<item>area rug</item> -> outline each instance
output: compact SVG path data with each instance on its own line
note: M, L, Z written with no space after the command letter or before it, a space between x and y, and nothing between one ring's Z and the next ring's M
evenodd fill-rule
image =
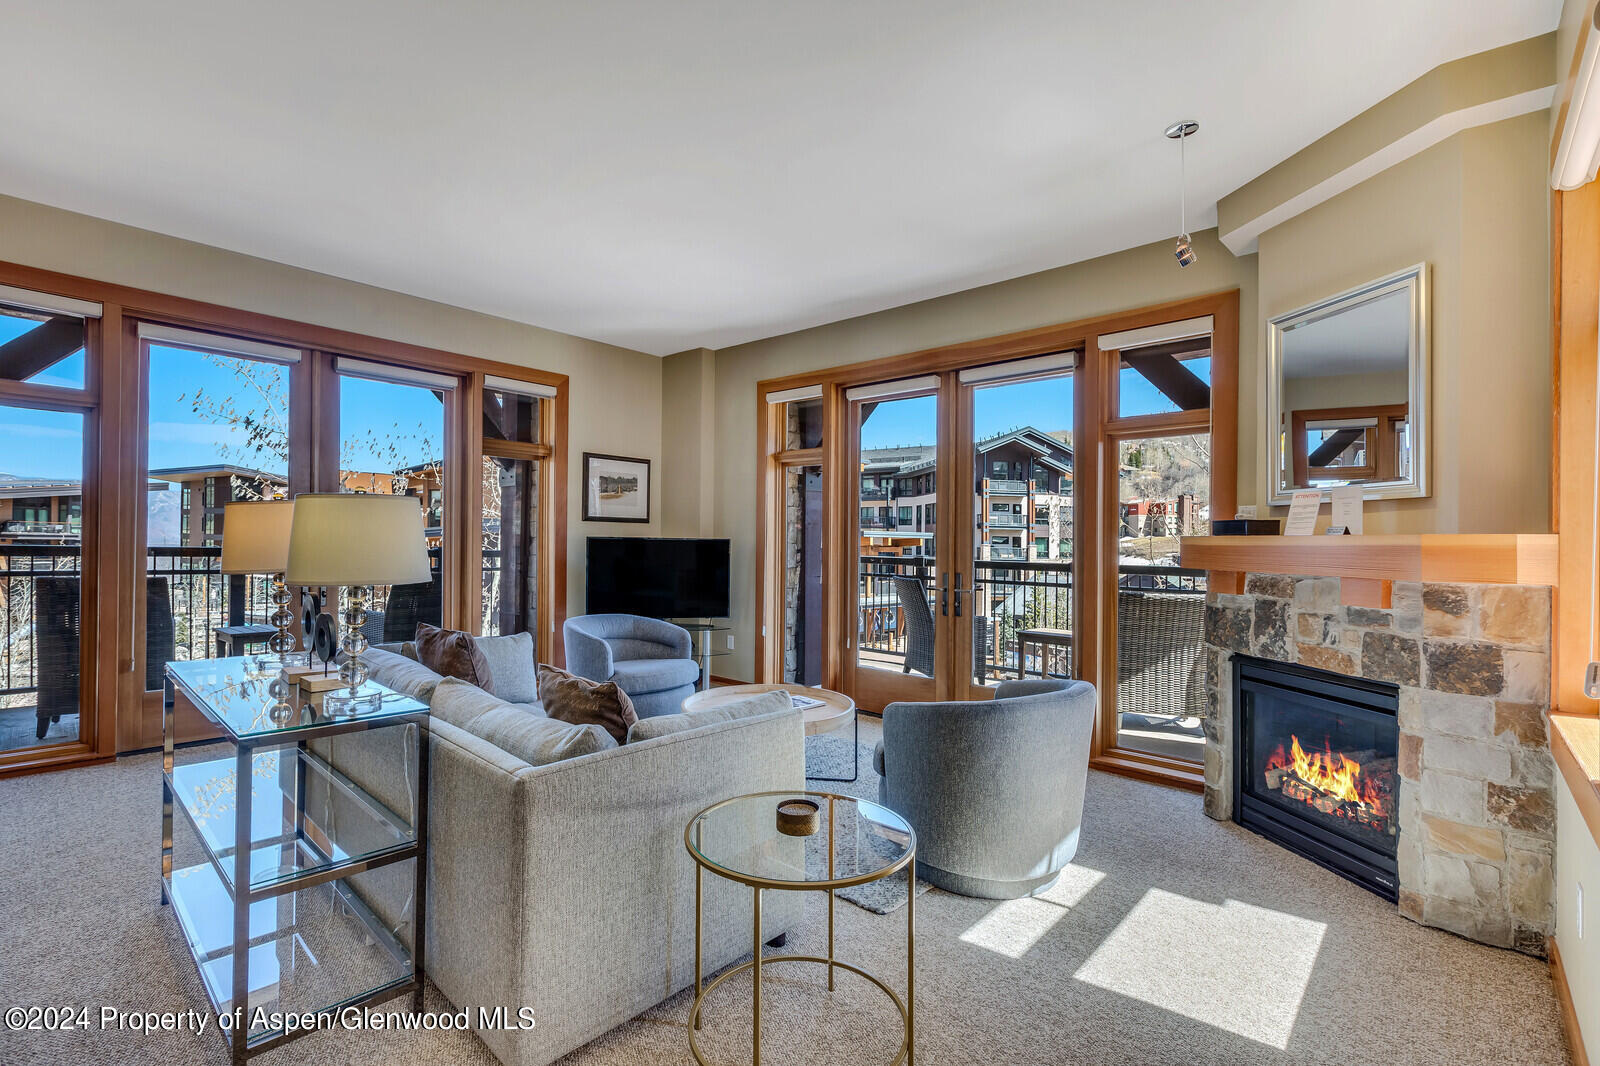
M806 738L807 788L812 791L827 792L878 802L879 778L872 764L873 747L866 744L856 745L857 781L819 780L814 775L834 778L849 777L851 740L844 736L822 735ZM886 879L838 890L836 896L873 913L883 915L893 913L905 905L907 876L903 872ZM933 886L919 878L916 886L919 897Z

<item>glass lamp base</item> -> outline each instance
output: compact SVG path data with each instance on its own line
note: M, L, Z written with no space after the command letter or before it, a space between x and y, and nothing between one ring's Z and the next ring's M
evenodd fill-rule
M323 713L330 717L346 717L375 711L382 705L382 693L378 691L361 692L353 693L348 690L330 690L323 696Z

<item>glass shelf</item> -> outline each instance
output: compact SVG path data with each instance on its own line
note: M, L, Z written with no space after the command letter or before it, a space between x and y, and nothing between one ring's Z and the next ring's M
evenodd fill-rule
M411 954L360 900L352 896L342 882L334 881L253 903L249 907L249 986L245 1005L247 1014L263 1007L268 1012L312 1012L330 1009L412 981ZM175 871L167 884L173 908L198 967L206 993L216 1013L233 1010L232 950L234 901L212 865L205 863ZM251 1044L273 1037L277 1031L254 1027L247 1035Z
M308 694L292 683L288 688L289 715L281 720L271 717L274 698L268 689L279 673L252 656L169 662L165 671L172 682L209 719L216 723L233 741L294 742L304 735L381 723L388 720L427 715L427 705L369 680L358 692L378 695L380 700L354 714L334 716L323 711L323 693Z
M343 775L310 751L290 748L259 751L252 756L250 891L269 889L343 864L367 863L408 853L416 841L410 827ZM236 889L236 760L230 757L175 766L169 778L175 802L186 814L220 873L225 891ZM295 815L297 762L303 775L307 810L297 828ZM336 805L338 818L329 816Z

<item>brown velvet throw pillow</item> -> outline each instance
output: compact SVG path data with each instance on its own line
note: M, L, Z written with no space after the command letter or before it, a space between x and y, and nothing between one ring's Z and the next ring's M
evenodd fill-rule
M477 647L471 634L461 631L446 630L419 622L415 636L417 659L424 666L442 676L458 678L494 694L492 674L487 659Z
M630 697L613 682L596 682L576 676L546 664L538 664L538 696L548 717L572 724L595 724L601 726L621 744L625 742L629 727L639 720Z

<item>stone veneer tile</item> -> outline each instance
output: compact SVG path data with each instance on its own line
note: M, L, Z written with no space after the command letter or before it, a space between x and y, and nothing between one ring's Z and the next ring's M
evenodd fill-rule
M1490 782L1487 786L1487 811L1493 821L1521 831L1544 834L1553 833L1555 821L1554 802L1549 789L1542 788L1534 789L1511 787Z
M1503 644L1541 648L1549 648L1551 624L1551 598L1549 588L1529 586L1488 586L1482 590L1477 633L1483 638Z
M1503 835L1496 829L1465 825L1425 813L1420 816L1426 844L1431 844L1435 850L1491 862L1504 862L1506 855Z
M1490 698L1435 691L1424 691L1421 695L1421 719L1426 732L1486 740L1493 736L1494 704Z
M1546 651L1507 649L1503 653L1504 688L1503 693L1507 699L1525 702L1548 704L1550 659Z
M1482 779L1456 775L1428 768L1422 772L1419 784L1419 802L1423 810L1453 821L1466 824L1482 824L1485 820L1485 807L1486 785Z
M1419 780L1422 772L1421 768L1424 742L1421 737L1410 734L1403 734L1399 737L1398 750L1398 771L1403 778L1413 781Z
M1334 613L1340 609L1340 582L1338 578L1313 577L1300 577L1295 580L1294 605L1299 609L1309 609L1327 613Z
M1416 582L1395 582L1391 588L1390 612L1393 619L1393 628L1408 635L1421 635L1423 626L1422 584Z
M1504 687L1504 662L1502 648L1488 643L1425 640L1424 648L1427 670L1424 683L1426 688L1463 694L1492 696L1500 695Z
M1301 643L1297 645L1299 664L1347 675L1355 675L1357 671L1356 663L1350 655L1333 648Z
M1288 605L1286 601L1263 597L1257 599L1254 606L1251 637L1251 646L1255 654L1267 659L1282 660L1288 657L1289 635Z
M1496 736L1511 735L1522 745L1543 746L1548 745L1549 741L1547 722L1543 704L1511 701L1498 701L1494 704L1495 710L1493 729Z
M1426 583L1422 587L1423 623L1424 634L1428 636L1467 636L1472 632L1471 599L1468 589L1461 585Z
M1421 653L1419 640L1390 633L1368 631L1361 634L1360 656L1363 676L1374 680L1388 682L1404 686L1415 686L1421 684Z
M1207 604L1205 628L1207 641L1216 646L1231 651L1249 654L1250 650L1251 612L1243 608L1227 606L1220 604Z
M1346 608L1346 620L1349 625L1354 626L1374 628L1388 628L1392 626L1393 617L1391 611L1364 607L1351 606Z
M1439 735L1426 736L1426 752L1423 762L1424 769L1435 769L1478 778L1485 781L1508 782L1512 777L1512 763L1510 751L1492 742Z
M1298 640L1305 643L1327 645L1336 644L1339 631L1335 615L1301 611L1296 614L1296 635Z
M1246 594L1287 600L1293 598L1295 587L1295 580L1288 575L1272 574L1248 574L1246 582Z

